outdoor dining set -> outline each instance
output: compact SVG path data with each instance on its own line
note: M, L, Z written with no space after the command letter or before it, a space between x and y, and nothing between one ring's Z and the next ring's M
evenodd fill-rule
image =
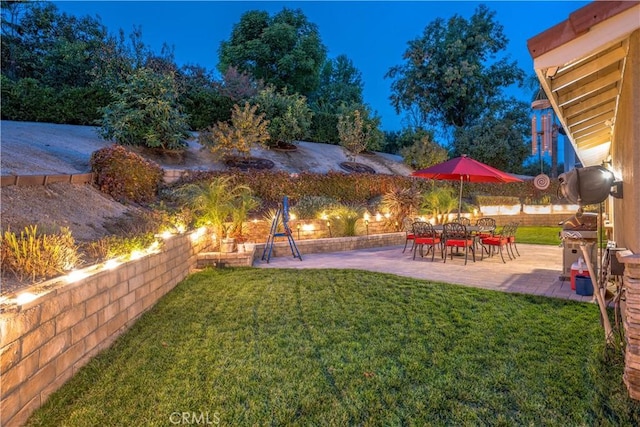
M440 251L444 263L447 259L447 254L452 260L454 255L462 255L464 249L465 266L467 264L468 256L471 252L473 261L476 262L476 250L480 250L483 261L485 253L489 256L493 256L496 252L500 254L502 261L506 263L504 252L506 252L509 259L514 259L520 255L517 249L515 235L518 226L518 222L510 222L498 230L494 218L487 217L479 218L473 226L468 218L462 217L454 221L438 225L434 225L421 219L404 218L403 224L406 235L405 244L402 253L406 251L409 242L413 243L410 249L414 260L418 251L423 258L425 254L424 249L427 248L426 254L431 253L431 260L434 261L436 249Z

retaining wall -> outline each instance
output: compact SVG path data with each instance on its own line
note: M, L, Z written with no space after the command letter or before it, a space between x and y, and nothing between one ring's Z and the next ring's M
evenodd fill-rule
M206 248L210 240L195 232L187 234L173 236L165 240L161 252L122 264L117 269L100 271L76 282L55 284L45 293L28 303L12 306L0 315L0 426L22 426L31 414L44 403L51 394L59 388L95 355L108 346L134 323L137 318L171 290L196 267L197 253Z

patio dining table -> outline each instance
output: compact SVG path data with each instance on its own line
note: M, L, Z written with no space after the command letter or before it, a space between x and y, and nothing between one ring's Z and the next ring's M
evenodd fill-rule
M488 233L492 232L497 228L494 226L472 225L470 226L465 226L467 231L471 237L474 241L474 247L477 249L483 247L481 246L480 237L481 233ZM442 234L444 228L442 223L438 225L433 225L434 230L439 234ZM456 255L463 255L463 254L456 252Z
M494 231L496 227L490 226L479 226L473 225L471 226L466 226L466 229L469 233L476 234L483 232L490 232ZM442 233L444 228L442 224L438 224L440 225L433 225L434 230L439 233Z

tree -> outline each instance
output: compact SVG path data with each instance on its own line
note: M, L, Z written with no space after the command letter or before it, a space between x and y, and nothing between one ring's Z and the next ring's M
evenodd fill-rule
M93 80L91 72L96 66L97 53L107 36L106 28L95 18L88 17L78 18L59 12L54 4L47 2L12 2L2 1L2 72L13 79L26 78L34 78L46 86L57 88L68 86L75 87L88 86Z
M237 67L238 71L249 73L256 80L261 80L266 84L271 84L280 89L287 88L289 93L299 93L307 97L317 89L319 82L319 73L326 56L326 48L322 43L316 25L309 22L301 10L284 9L272 17L265 11L250 11L243 14L238 24L234 25L230 39L221 43L219 50L219 59L218 70L223 74L232 66Z
M433 140L433 132L420 129L416 131L406 130L404 138L413 137L413 143L401 149L400 153L403 157L405 163L414 169L422 169L442 162L448 160L448 153L446 149Z
M228 97L236 103L242 101L247 100L257 95L260 91L264 89L262 82L256 82L247 72L239 72L237 68L231 65L226 71L223 76L222 83L220 86L220 90L223 95Z
M526 103L513 99L491 103L489 110L481 119L466 127L457 128L454 134L453 147L453 157L466 154L477 160L488 164L496 168L514 173L522 172L522 164L529 155L529 146L525 138L530 133L530 123L528 113L529 107Z
M463 127L478 120L484 112L488 102L501 96L502 89L516 83L522 83L524 74L515 61L510 61L506 58L496 59L497 54L505 49L508 41L501 25L494 20L495 12L490 11L485 5L480 5L468 21L456 14L446 22L442 19L436 19L424 29L422 37L411 41L403 57L406 63L391 68L384 77L393 79L391 101L397 112L410 111L416 108L426 117L439 122L446 129L450 127Z
M364 121L363 121L360 110L354 110L352 113L339 116L338 127L338 131L340 139L340 144L345 150L349 158L353 161L355 161L358 155L367 149L367 143L369 139L370 129Z
M183 141L191 136L188 132L187 117L182 113L177 101L178 96L173 75L160 75L148 69L143 68L135 71L127 83L120 85L119 90L113 94L115 100L103 109L102 123L99 132L102 137L109 140L115 140L118 144L126 145L143 146L165 150L182 149L187 144Z
M336 113L339 106L343 103L347 105L359 104L363 103L363 85L361 72L355 67L350 59L345 55L340 55L334 59L328 59L323 66L320 75L320 84L317 90L310 98L313 109L324 109L331 112Z
M258 110L263 113L268 121L268 130L270 137L268 142L268 146L273 147L281 147L285 148L291 144L296 140L304 137L308 132L311 123L312 113L307 104L306 98L296 93L290 95L286 88L279 92L274 86L270 85L256 96L252 101L258 106Z
M198 142L204 146L209 148L212 152L220 155L223 157L231 156L237 153L244 157L248 157L250 153L251 148L258 145L264 145L269 138L269 133L267 128L269 124L268 120L264 121L264 114L256 114L257 106L251 107L247 101L242 110L238 105L234 105L230 124L226 122L219 122L200 134Z
M210 72L200 66L194 65L185 65L179 69L176 75L176 82L179 94L179 102L188 116L189 124L190 129L195 130L205 129L212 124L220 121L227 122L231 117L231 113L234 103L230 97L222 93L219 82L216 81Z

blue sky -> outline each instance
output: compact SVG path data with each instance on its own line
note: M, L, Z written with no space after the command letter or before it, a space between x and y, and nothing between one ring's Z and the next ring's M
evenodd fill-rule
M401 117L396 115L389 101L391 80L384 78L385 73L393 66L400 64L408 42L420 36L427 25L438 17L446 19L456 14L469 18L479 4L483 3L496 13L495 19L502 25L509 40L508 56L517 61L527 74L533 74L533 62L527 50L526 40L566 19L570 13L589 3L584 1L497 1L479 2L457 1L295 1L291 2L271 1L55 1L60 11L77 16L98 16L112 34L122 28L129 35L135 26L141 26L144 43L159 53L163 43L173 46L177 65L196 64L214 71L218 62L217 53L221 41L229 39L234 24L238 23L242 14L249 10L266 10L272 15L284 8L301 9L309 21L317 25L329 57L345 54L362 73L364 84L364 99L382 118L382 129L387 130L399 130L403 127ZM514 89L511 94L528 103L531 99L531 93Z

